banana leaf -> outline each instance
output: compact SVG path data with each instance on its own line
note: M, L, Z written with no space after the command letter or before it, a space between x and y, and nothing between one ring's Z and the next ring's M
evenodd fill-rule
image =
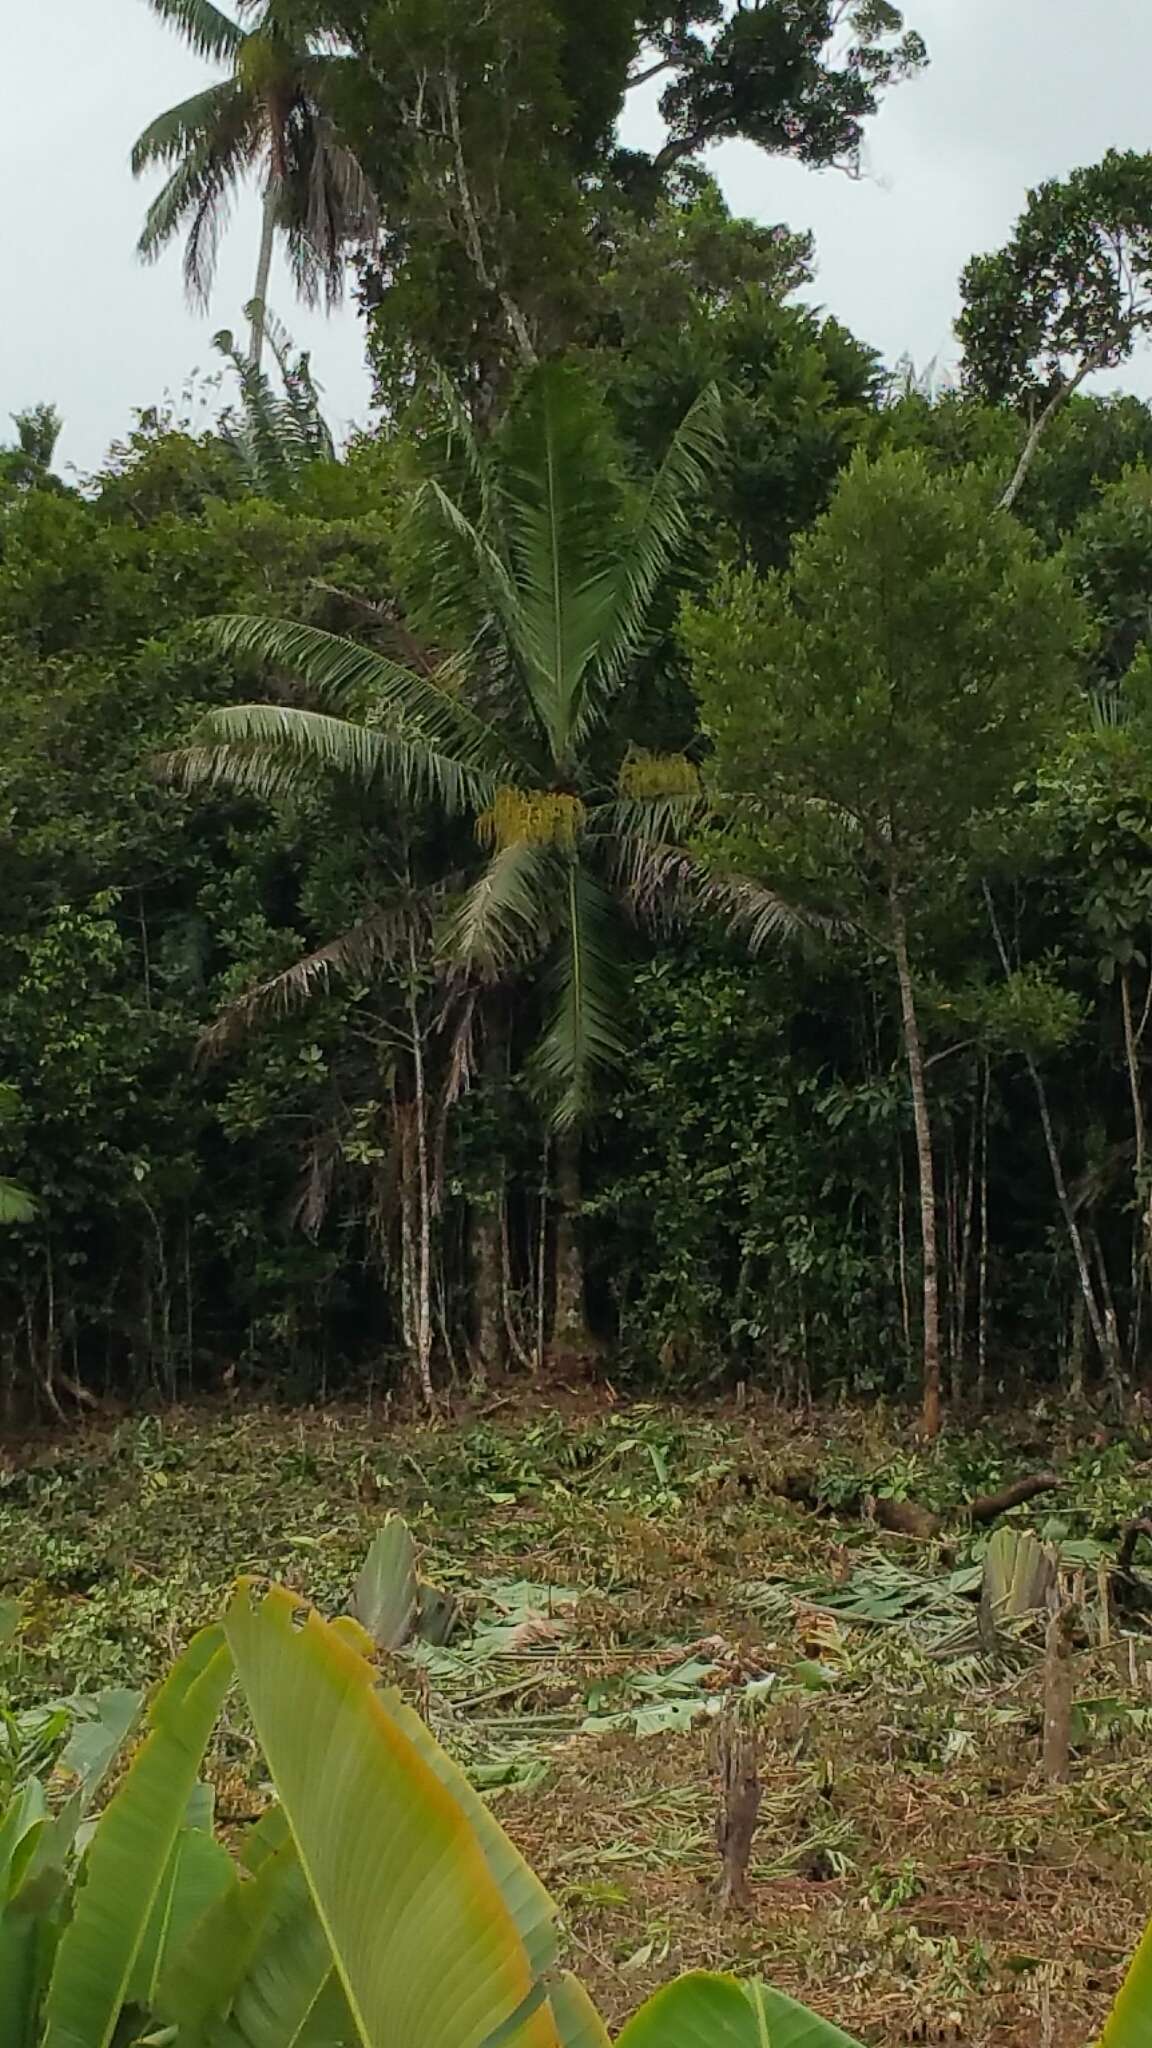
M1150 1923L1133 1959L1100 2039L1099 2048L1149 2048L1152 2043L1152 1923Z
M506 2048L559 2048L555 2027L545 2003L533 2005L537 1984L523 1943L465 1813L377 1695L374 1670L342 1633L312 1613L298 1626L298 1602L283 1589L274 1589L257 1606L243 1583L227 1612L225 1628L255 1726L363 2048L478 2048L520 2015Z
M195 1637L153 1700L147 1717L149 1732L95 1828L87 1850L73 1916L60 1939L48 1988L42 2048L110 2048L197 1780L199 1768L231 1677L231 1660L220 1628L211 1628Z
M629 2021L617 2039L616 2048L860 2048L860 2044L791 1999L758 1982L742 1984L729 1976L693 1971L657 1992Z

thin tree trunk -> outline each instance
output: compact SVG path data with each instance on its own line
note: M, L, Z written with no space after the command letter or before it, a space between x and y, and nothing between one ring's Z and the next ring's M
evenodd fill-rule
M260 368L266 329L267 301L276 232L276 208L274 192L270 184L264 195L262 214L262 229L252 306L249 349L249 363L255 369Z
M502 1212L504 1201L504 1188L498 1187L489 1203L471 1205L471 1275L473 1342L478 1375L482 1376L503 1366L505 1354L502 1275Z
M1099 358L1094 353L1085 358L1073 376L1062 384L1040 413L1029 434L1015 471L999 502L999 510L1009 510L1013 508L1031 469L1041 442L1051 423L1091 372L1099 367Z
M579 1132L567 1129L558 1135L555 1148L557 1204L555 1235L555 1281L551 1349L553 1361L584 1358L590 1349L590 1340L585 1307L584 1264L580 1230L581 1184L581 1142Z
M925 1083L923 1053L908 952L906 919L898 885L893 877L889 893L891 924L900 995L903 1033L910 1080L918 1164L923 1262L923 1335L922 1430L927 1437L937 1436L941 1426L941 1379L937 1236L937 1209L931 1127Z
M1111 1350L1104 1318L1092 1279L1083 1235L1070 1197L1056 1140L1043 1078L1033 1055L1027 1051L1025 1061L1033 1085L1056 1195L1072 1249L1087 1318L1102 1362L1114 1384L1123 1382L1119 1359ZM985 881L983 891L996 947L1006 979L1011 975L1011 967L989 886Z
M988 1275L989 1238L988 1223L988 1137L990 1074L990 1060L985 1056L983 1067L983 1081L981 1105L980 1240L977 1299L977 1412L983 1413L987 1391Z
M432 1332L431 1269L431 1233L432 1225L427 1123L427 1097L422 1035L416 987L417 964L414 941L410 938L410 981L408 995L409 1018L412 1033L418 1218L415 1323L416 1361L422 1396L429 1409L435 1409L436 1399L431 1374Z

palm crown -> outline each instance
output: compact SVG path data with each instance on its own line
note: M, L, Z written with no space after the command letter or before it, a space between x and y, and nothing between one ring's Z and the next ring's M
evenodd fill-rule
M495 444L481 449L462 418L454 424L457 488L428 482L420 502L425 574L440 616L470 625L469 646L428 677L378 651L309 626L249 617L211 621L214 642L227 653L263 657L305 682L318 708L256 702L212 712L178 762L184 784L225 784L270 798L312 786L321 767L396 798L471 814L488 859L460 903L442 943L446 959L484 980L498 981L531 964L543 969L550 1006L537 1058L558 1125L573 1124L589 1109L595 1078L622 1053L623 946L620 889L700 806L694 771L683 758L625 766L609 787L595 765L607 720L646 638L657 585L686 534L698 488L719 447L719 400L707 391L686 416L637 515L631 516L598 405L576 372L549 364L532 372L519 405ZM315 960L360 966L374 939L371 919ZM310 985L308 962L263 992L275 998Z
M228 76L156 118L138 138L130 159L136 176L158 164L170 174L149 209L138 246L141 256L152 261L178 234L185 233L184 272L189 294L204 304L213 280L218 243L236 189L249 175L258 177L264 194L265 230L256 282L252 356L258 360L262 338L260 311L266 296L273 237L284 235L298 291L311 304L323 296L334 304L343 288L343 251L349 241L369 237L375 221L375 201L355 155L341 137L334 113L338 85L351 59L330 45L332 39L311 33L293 0L264 0L249 29L207 0L148 0L153 12L177 28L199 56L228 67Z

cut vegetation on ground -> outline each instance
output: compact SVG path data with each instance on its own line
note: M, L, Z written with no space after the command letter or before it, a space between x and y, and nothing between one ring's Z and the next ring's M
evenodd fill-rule
M1094 2037L1152 1905L1152 1643L1140 1611L1144 1581L1118 1584L1115 1559L1152 1486L1141 1443L1054 1442L1042 1424L912 1458L876 1418L835 1414L800 1432L774 1419L649 1408L515 1420L500 1406L441 1431L383 1428L357 1414L150 1417L78 1440L14 1450L0 1468L0 1590L15 1628L0 1667L11 1708L156 1677L241 1571L278 1576L331 1612L349 1608L367 1553L394 1510L410 1523L428 1590L404 1617L371 1615L371 1584L359 1586L362 1619L407 1641L394 1658L399 1677L558 1898L585 1981L612 2021L677 1971L698 1964L756 1970L875 2044L970 2042L976 2048L1083 2048ZM975 1523L962 1505L1050 1462L1062 1483L995 1524L1033 1530L1055 1563L1072 1635L1067 1781L1045 1775L1045 1616L1012 1611L1011 1586L1033 1554ZM265 1799L251 1738L235 1717L214 1763L221 1817L241 1832ZM758 1813L745 1878L724 1911L716 1826L722 1778L730 1844L749 1771L758 1781ZM940 1522L928 1541L883 1529L883 1502L914 1501ZM991 1610L979 1595L990 1545L1009 1554L1009 1574Z

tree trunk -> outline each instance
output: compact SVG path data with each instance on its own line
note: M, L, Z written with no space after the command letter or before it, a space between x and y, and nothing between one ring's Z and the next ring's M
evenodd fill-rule
M498 1188L489 1202L471 1206L471 1278L473 1347L477 1372L480 1376L502 1369L505 1356L505 1337L503 1303L503 1231L502 1226L503 1188Z
M586 1358L592 1346L586 1317L583 1250L580 1228L581 1187L581 1141L578 1131L566 1130L558 1135L555 1148L557 1204L555 1235L555 1284L550 1352L553 1363L578 1362Z
M889 893L892 934L899 984L903 1033L911 1087L918 1164L923 1265L923 1339L922 1426L925 1436L936 1437L941 1427L940 1325L938 1287L937 1210L931 1126L925 1085L923 1053L908 955L906 919L897 883L893 877Z
M268 292L276 231L276 209L274 193L271 184L264 194L261 238L251 312L249 363L255 370L260 367L265 336Z

